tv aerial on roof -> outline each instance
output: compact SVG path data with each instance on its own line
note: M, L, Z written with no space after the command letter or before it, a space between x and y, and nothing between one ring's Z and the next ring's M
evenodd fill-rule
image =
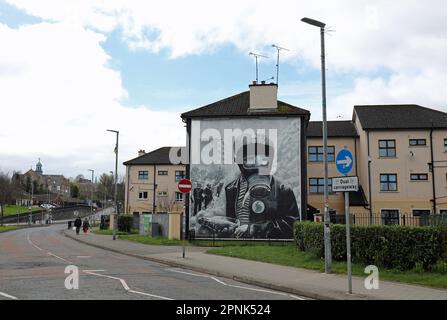
M259 54L251 52L249 52L249 56L250 55L255 57L256 67L256 83L260 82L259 81L258 76L258 58L270 58L264 55Z
M277 45L274 44L271 46L277 50L277 62L276 67L277 71L276 78L276 83L278 86L279 82L279 68L280 56L280 52L281 50L290 51L290 50L283 47L281 47Z

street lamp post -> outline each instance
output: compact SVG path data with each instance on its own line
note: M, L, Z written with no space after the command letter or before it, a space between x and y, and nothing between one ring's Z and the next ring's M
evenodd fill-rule
M118 215L119 215L118 211L117 192L117 174L118 160L118 156L119 136L119 131L113 130L109 130L109 129L106 131L113 132L116 134L116 144L114 152L115 152L115 166L114 185L114 198L116 214L116 220L118 220ZM113 226L113 240L116 240L116 227L117 221L116 221Z
M325 273L331 273L332 261L331 249L330 232L329 200L328 195L328 171L327 148L327 127L326 104L326 87L325 52L325 40L324 36L325 30L325 24L319 21L304 17L301 21L320 28L321 40L321 66L322 88L322 108L323 124L322 128L323 140L323 155L324 177L324 232L325 254Z
M91 212L91 216L93 213L93 201L94 185L94 170L92 169L88 169L89 172L90 170L92 174L91 187L91 198L90 202Z

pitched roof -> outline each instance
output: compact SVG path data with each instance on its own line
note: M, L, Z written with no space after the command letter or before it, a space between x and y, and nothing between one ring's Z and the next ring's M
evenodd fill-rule
M354 118L357 114L363 129L375 130L384 129L414 129L447 128L447 113L412 104L406 105L360 105L354 106Z
M297 115L310 117L310 112L304 109L299 108L278 100L278 109L252 112L249 111L250 99L250 91L246 91L230 97L229 97L207 105L184 113L180 116L183 118L204 117L225 117L256 116L265 115L272 116Z
M122 164L126 165L170 165L172 164L169 157L170 151L172 147L162 147L160 148L145 154L133 159L127 161Z
M327 124L328 133L328 137L357 137L358 135L357 131L353 122L351 121L328 121ZM307 130L307 137L311 138L313 137L318 138L322 137L322 121L310 121Z

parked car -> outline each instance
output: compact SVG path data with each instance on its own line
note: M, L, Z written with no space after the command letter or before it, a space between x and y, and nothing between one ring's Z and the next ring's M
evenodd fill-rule
M46 204L41 204L40 207L44 209L52 209L57 207L51 204L45 203Z

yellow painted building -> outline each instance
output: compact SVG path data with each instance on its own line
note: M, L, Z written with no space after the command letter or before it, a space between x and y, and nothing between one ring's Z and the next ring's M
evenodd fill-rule
M447 214L447 117L446 113L416 105L366 105L368 106L354 106L353 121L328 121L329 177L341 176L336 170L334 160L338 152L343 148L347 148L354 154L355 162L351 175L358 175L361 188L358 193L351 193L351 213L364 213L392 220L399 224L404 215L408 217L418 217L436 214ZM323 213L323 174L321 122L310 122L307 133L308 161L308 203ZM344 214L344 202L342 194L330 194L329 205L332 211L340 214Z
M184 195L178 191L177 185L179 180L185 176L185 165L172 165L169 156L170 147L163 147L148 153L141 150L137 158L124 162L126 169L125 194L125 213L132 214L171 212L182 212L184 203Z

